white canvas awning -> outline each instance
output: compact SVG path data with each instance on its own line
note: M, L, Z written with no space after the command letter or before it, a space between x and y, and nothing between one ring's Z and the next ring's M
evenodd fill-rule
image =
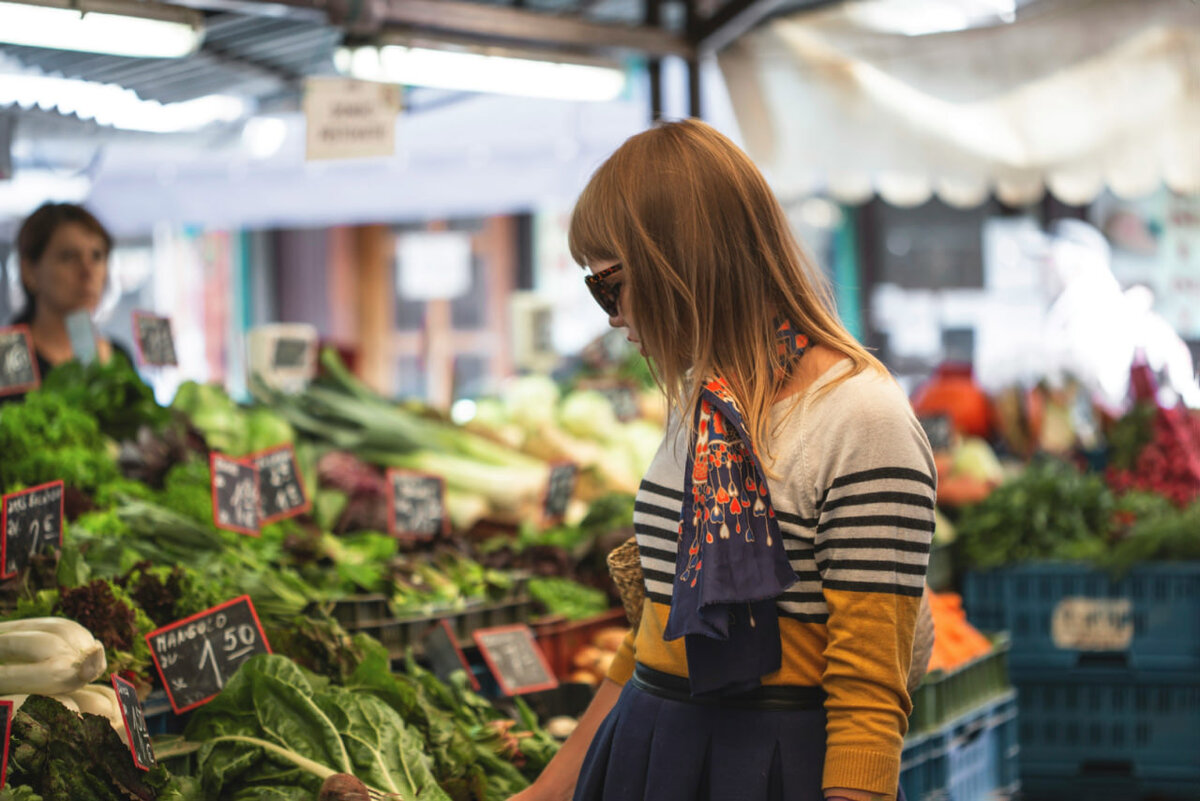
M746 147L785 199L823 189L844 202L863 202L876 192L896 206L918 205L935 195L955 207L977 206L992 193L1014 207L1036 201L1047 188L1065 203L1085 204L1106 186L1121 197L1143 196L1164 184L1180 194L1200 194L1200 4L1186 0L1042 0L1026 6L1014 24L918 37L873 31L858 22L853 3L773 22L727 49L719 58Z

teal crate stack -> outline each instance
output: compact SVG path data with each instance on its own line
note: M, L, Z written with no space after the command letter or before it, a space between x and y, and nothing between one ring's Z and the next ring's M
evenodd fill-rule
M983 703L936 728L909 734L902 757L901 783L908 801L993 801L1013 796L1017 789L1017 705L1015 693L1010 690Z
M1020 778L1026 801L1071 797L1119 801L1200 801L1200 562L1140 565L1119 579L1082 565L1044 563L1021 565L965 576L963 598L969 621L980 628L1010 632L1010 673L1019 695Z
M1138 670L1200 672L1200 562L1140 564L1118 580L1085 565L1058 563L1028 563L986 572L970 572L964 578L963 605L973 626L984 631L1007 631L1011 637L1010 664L1014 669L1031 668L1123 667ZM1120 614L1122 619L1113 622L1113 628L1124 628L1128 640L1101 650L1096 643L1072 642L1061 632L1082 599L1107 615Z

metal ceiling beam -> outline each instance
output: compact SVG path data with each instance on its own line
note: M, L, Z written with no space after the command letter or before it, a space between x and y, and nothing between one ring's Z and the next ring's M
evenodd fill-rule
M644 26L596 22L572 15L553 15L538 11L459 0L280 0L288 5L325 10L333 24L343 26L350 34L372 35L393 27L435 35L441 34L470 39L483 44L521 44L529 47L572 48L585 51L634 51L650 57L673 56L690 57L695 50L685 38L660 29Z
M698 51L705 54L718 52L770 17L780 12L809 11L841 0L727 0L713 15L698 21L690 36Z

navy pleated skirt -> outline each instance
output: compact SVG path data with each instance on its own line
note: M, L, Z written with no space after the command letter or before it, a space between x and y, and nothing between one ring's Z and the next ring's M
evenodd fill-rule
M732 704L702 704L651 693L632 680L625 685L616 704L598 730L585 757L573 801L823 801L822 780L826 733L826 714L819 704L812 708L749 708Z

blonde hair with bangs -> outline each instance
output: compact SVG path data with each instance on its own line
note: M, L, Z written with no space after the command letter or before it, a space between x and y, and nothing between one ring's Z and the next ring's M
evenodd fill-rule
M776 320L786 318L814 344L822 344L847 356L853 365L823 389L872 367L887 375L886 368L847 332L837 316L830 283L807 257L790 231L784 212L761 173L744 152L712 127L697 120L663 123L630 138L599 167L577 201L570 223L569 244L573 257L582 265L615 259L623 265L622 280L630 286L623 314L634 323L655 377L674 410L695 408L704 378L715 375L728 381L757 449L769 455L768 424L772 407L788 377L777 375Z

